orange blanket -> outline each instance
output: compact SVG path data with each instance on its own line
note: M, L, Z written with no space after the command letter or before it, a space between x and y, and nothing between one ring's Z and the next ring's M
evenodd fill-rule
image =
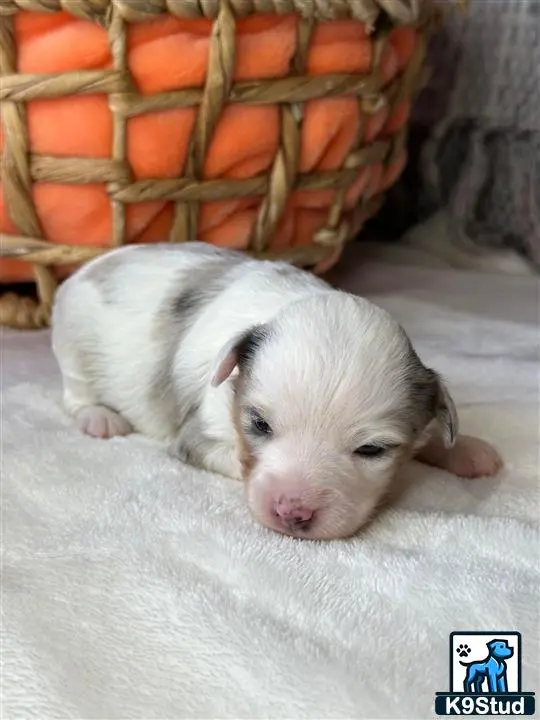
M154 21L130 26L128 42L130 70L141 93L146 94L203 85L206 76L211 22L204 20L180 20L165 16ZM45 14L20 12L15 18L19 73L46 73L111 67L111 59L105 29L65 13ZM52 156L109 158L112 141L112 122L106 96L95 95L32 101L26 107L32 153ZM279 115L277 106L228 106L219 120L204 166L204 178L245 178L269 170L278 145ZM46 239L59 243L108 246L111 235L111 210L104 185L79 186L44 183L34 185L34 198ZM181 176L196 110L191 108L152 113L128 120L128 155L135 179ZM357 103L352 97L309 101L305 105L300 158L301 172L339 168L353 142L361 120ZM244 81L286 76L296 48L296 16L254 16L238 22L235 80ZM319 24L312 37L307 66L308 73L366 73L370 68L373 47L362 25L351 20ZM199 220L199 238L216 244L245 248L261 198L204 203ZM335 191L302 191L293 194L272 244L273 250L310 242L314 231L324 225ZM127 207L127 236L130 243L163 240L171 226L173 207L166 202L147 202ZM382 74L389 82L407 63L415 46L415 31L410 28L395 29L382 59ZM382 165L362 170L346 198L351 207L365 189L374 194L392 183L404 165L404 157L384 174ZM365 141L396 131L408 118L408 101L390 117L384 108L367 119ZM17 260L0 260L0 280L28 278L28 268ZM0 230L9 233L18 232L11 221L0 184Z

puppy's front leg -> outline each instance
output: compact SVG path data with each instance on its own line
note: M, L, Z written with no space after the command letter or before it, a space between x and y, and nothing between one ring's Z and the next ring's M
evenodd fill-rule
M417 450L414 457L421 462L447 471L458 476L466 478L475 478L494 475L503 467L503 461L496 449L481 439L465 435L458 435L454 444L451 448L446 448L439 433L433 433L421 448Z
M224 441L209 437L204 431L195 412L185 420L177 436L168 449L169 455L187 464L234 479L242 479L241 465L237 448Z

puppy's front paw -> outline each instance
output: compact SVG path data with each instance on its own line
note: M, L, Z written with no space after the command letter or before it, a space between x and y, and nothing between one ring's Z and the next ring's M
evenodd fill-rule
M478 438L459 434L452 448L445 448L439 438L432 438L425 447L421 449L417 455L417 459L425 463L442 469L457 476L470 479L494 475L503 467L503 461L497 450L486 442Z
M97 405L82 408L77 414L76 423L79 429L84 433L93 437L104 439L108 439L117 436L123 436L132 432L132 426L121 415L106 407Z
M454 446L447 450L446 469L450 472L465 478L475 478L495 475L503 467L503 461L496 449L486 442L478 438L463 435L459 435Z
M181 462L186 464L190 464L189 454L186 448L183 443L178 440L173 440L168 447L168 454L170 457L180 461Z

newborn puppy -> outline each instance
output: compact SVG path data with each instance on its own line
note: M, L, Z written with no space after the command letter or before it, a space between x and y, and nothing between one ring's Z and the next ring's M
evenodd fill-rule
M417 453L420 459L465 476L492 475L501 464L496 451L480 440L458 438L455 406L439 376L420 361L403 329L385 312L364 299L335 290L319 279L287 264L256 261L200 243L178 245L134 246L113 251L89 263L64 283L58 291L53 316L53 348L63 376L65 406L83 432L103 439L135 431L168 442L174 455L201 468L246 481L247 499L253 518L271 529L298 537L325 539L350 536L369 519L399 467Z

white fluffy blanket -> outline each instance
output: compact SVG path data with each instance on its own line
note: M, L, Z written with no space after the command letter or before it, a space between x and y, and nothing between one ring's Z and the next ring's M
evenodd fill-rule
M374 263L358 272L342 272L342 284L366 294L394 313L409 331L422 357L445 373L461 411L463 428L496 443L506 458L507 468L499 478L467 481L415 464L400 479L394 503L363 534L352 540L328 543L302 542L270 533L250 521L239 484L176 464L158 445L138 437L102 442L79 436L59 409L59 377L49 349L49 333L4 333L2 352L3 647L2 718L19 718L431 718L435 692L448 690L448 635L455 630L519 630L523 633L524 690L534 690L538 672L539 509L538 504L538 282L530 278L497 278Z

